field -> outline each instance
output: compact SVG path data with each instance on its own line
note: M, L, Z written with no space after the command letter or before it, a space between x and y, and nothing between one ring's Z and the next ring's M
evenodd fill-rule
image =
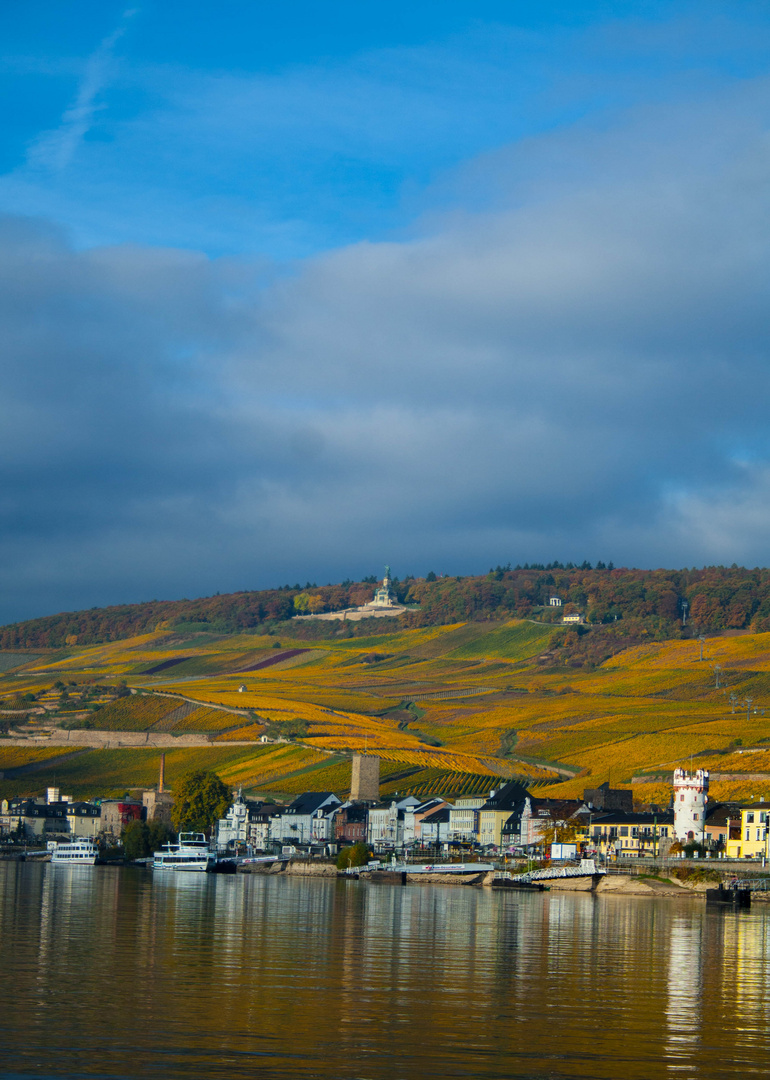
M55 681L113 683L121 679L139 691L89 715L97 728L210 733L215 743L203 750L231 782L258 791L291 794L310 784L345 794L351 750L378 753L383 762L383 794L414 789L420 795L483 791L505 777L523 776L542 793L574 796L605 781L634 787L638 802L667 802L671 771L679 765L710 768L714 796L770 795L770 633L707 637L702 661L697 639L651 642L620 651L597 667L553 661L563 629L522 620L500 623L475 623L378 633L366 638L339 637L332 622L327 640L307 642L250 635L181 637L166 629L122 642L70 650L71 656L52 662L41 656L28 662L23 677L0 673L0 697L47 690ZM103 786L153 782L152 751L91 751L88 778L73 775L72 785L98 785L101 765ZM297 745L264 746L257 741L264 731L291 734ZM263 664L280 651L307 650L276 664ZM185 660L149 676L146 671L177 657ZM392 789L384 771L391 768L403 779ZM156 696L153 691L185 696L190 702ZM123 754L119 766L97 754ZM254 739L254 750L227 743ZM129 764L144 753L147 766ZM42 772L28 775L41 786ZM170 755L199 753L180 749Z

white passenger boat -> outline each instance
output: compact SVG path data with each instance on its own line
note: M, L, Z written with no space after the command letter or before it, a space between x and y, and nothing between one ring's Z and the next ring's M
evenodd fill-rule
M162 850L154 853L152 866L154 870L194 872L205 872L213 868L216 862L216 854L210 850L208 841L203 833L186 833L182 832L179 836L178 843L167 843Z
M80 866L94 865L98 857L98 849L91 840L84 839L69 843L49 844L51 852L51 863L57 865Z

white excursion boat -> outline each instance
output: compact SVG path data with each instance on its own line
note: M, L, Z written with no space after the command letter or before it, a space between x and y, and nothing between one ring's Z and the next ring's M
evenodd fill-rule
M203 833L186 833L179 833L178 843L167 843L162 850L154 853L152 865L154 870L194 872L205 872L213 868L216 862L216 854L210 850L208 841Z
M83 839L70 843L50 843L49 847L51 851L51 863L57 865L79 866L94 865L98 857L98 849L92 841L87 839Z

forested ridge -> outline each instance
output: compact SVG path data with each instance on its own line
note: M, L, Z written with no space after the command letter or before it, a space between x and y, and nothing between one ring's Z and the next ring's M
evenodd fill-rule
M649 570L555 563L521 567L499 566L482 576L429 576L392 581L399 601L416 607L402 617L402 624L419 627L457 622L527 618L557 622L567 612L581 612L590 624L604 624L616 637L667 637L743 629L770 630L770 570L764 568L718 567L676 570ZM215 596L193 600L155 601L58 614L0 627L0 649L56 647L86 645L122 639L164 627L224 633L260 631L274 632L297 612L319 613L362 604L372 599L374 579L325 586L301 585ZM309 622L292 624L291 634L305 636L329 635L330 626ZM562 599L562 607L549 607L552 596ZM377 633L387 629L378 624Z

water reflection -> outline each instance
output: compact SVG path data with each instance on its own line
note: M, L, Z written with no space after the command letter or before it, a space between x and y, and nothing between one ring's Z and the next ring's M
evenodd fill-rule
M87 1077L250 1077L386 1078L461 1077L597 1078L639 1080L666 1075L704 1079L765 1075L769 1039L767 1002L770 985L770 912L707 912L701 902L547 893L540 895L455 887L395 887L329 880L155 874L132 869L55 867L0 863L0 967L8 993L0 1016L1 1076Z

